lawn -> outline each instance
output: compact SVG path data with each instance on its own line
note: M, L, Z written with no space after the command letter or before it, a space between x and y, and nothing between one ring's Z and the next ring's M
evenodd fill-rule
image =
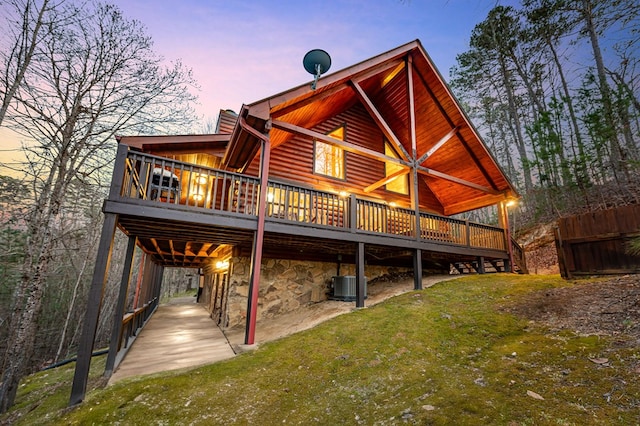
M489 274L466 277L395 297L383 303L334 318L314 328L270 343L226 361L195 369L125 380L104 389L99 378L101 363L94 362L92 388L83 404L67 410L66 406L74 365L35 374L23 380L14 409L0 421L22 424L164 424L260 424L381 425L408 424L475 425L480 424L529 425L640 424L640 349L636 340L624 335L611 336L579 335L570 330L550 328L548 324L513 315L510 308L543 290L585 284L564 281L557 276L521 276L506 274Z

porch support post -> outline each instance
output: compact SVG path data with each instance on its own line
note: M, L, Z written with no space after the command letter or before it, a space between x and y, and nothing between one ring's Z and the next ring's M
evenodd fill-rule
M366 294L365 273L365 267L364 242L358 242L356 252L356 307L358 308L365 307L364 302Z
M159 304L160 297L161 293L161 288L163 280L165 267L162 265L158 265L158 271L154 285L153 297L152 298L154 306L154 310Z
M98 249L96 262L91 285L88 296L87 307L77 353L77 360L72 387L69 405L81 403L85 396L95 336L109 267L110 263L115 232L118 218L116 214L105 213L101 236Z
M248 295L247 316L246 322L245 345L253 345L255 342L255 334L259 291L260 273L262 257L267 193L270 157L270 141L268 136L263 136L261 153L260 174L260 190L257 221L257 229L254 234L250 275L250 283Z
M477 272L480 274L485 274L485 260L483 256L478 256L477 259L477 265L478 263Z
M122 327L122 322L124 314L126 301L129 289L131 278L133 258L137 241L137 237L130 236L128 240L128 243L119 291L118 300L115 308L109 350L106 363L104 375L107 378L111 376L115 367L116 356L120 345L120 339Z
M414 90L412 56L408 56L406 69L407 71L407 83L409 118L410 119L409 128L411 140L411 159L412 165L410 177L410 190L411 201L415 214L415 239L421 240L420 212L419 195L419 185L417 167L417 157L418 159L417 148L416 123Z
M422 290L422 249L416 249L413 254L414 274L414 290Z
M504 232L505 240L505 245L508 255L507 265L505 265L505 272L511 272L514 270L513 265L513 253L511 241L510 227L508 215L508 209L505 201L503 201L498 204L498 215L499 225L503 228Z

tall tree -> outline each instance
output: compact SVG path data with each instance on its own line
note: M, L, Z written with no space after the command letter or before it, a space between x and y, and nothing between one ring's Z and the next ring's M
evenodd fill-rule
M60 5L52 4L50 0L42 0L41 3L35 0L10 0L5 3L5 22L3 36L8 44L6 50L0 50L0 95L1 99L0 112L0 125L2 125L11 101L17 92L36 50L37 45L42 37L42 33L47 31L46 28L61 24L64 20L64 16L51 13ZM50 16L55 16L57 21L47 21Z
M31 62L15 95L16 106L9 111L12 128L35 141L28 154L35 196L30 213L27 217L27 236L26 251L20 279L15 286L7 347L2 366L2 381L0 385L0 411L5 412L13 403L20 377L28 371L36 334L36 327L58 230L57 221L68 190L73 180L84 180L105 168L113 159L115 134L126 132L153 133L155 127L189 126L193 115L191 104L194 98L189 91L193 84L191 73L178 63L167 68L163 66L163 59L153 52L151 40L139 22L127 20L115 6L88 1L79 5L65 4L64 15L70 17L63 26L48 27L48 33L37 43Z
M628 181L627 153L619 140L619 129L615 117L615 111L611 88L607 76L602 49L600 45L602 33L620 23L631 22L638 17L640 7L635 0L616 0L612 1L592 0L571 0L567 2L567 7L577 15L577 19L581 26L581 30L588 38L593 54L597 79L597 85L601 98L603 114L603 127L608 144L611 168L615 177L619 180L619 174L623 173Z
M586 149L567 78L558 50L562 38L568 36L574 29L576 25L575 20L571 19L562 9L564 5L564 0L525 0L523 3L525 15L530 26L530 41L533 43L540 42L540 49L546 51L560 80L561 96L552 102L557 106L566 105L568 110L571 140L576 142L571 144L573 150L575 167L573 169L576 182L582 189L590 183L586 165Z

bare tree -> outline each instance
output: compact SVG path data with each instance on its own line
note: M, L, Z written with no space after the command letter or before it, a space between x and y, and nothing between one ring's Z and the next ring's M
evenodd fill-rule
M189 93L194 84L190 72L179 63L164 68L163 59L153 52L151 40L139 22L125 19L115 6L89 2L78 6L65 3L64 15L70 17L63 26L50 26L46 36L39 40L23 80L15 95L15 107L9 107L11 128L34 140L34 144L27 152L34 196L31 212L26 218L27 241L21 277L15 285L7 348L2 365L2 381L0 385L0 411L5 412L13 403L20 377L29 372L29 360L33 353L39 312L41 308L55 241L59 236L58 219L70 185L76 180L85 181L106 168L113 159L115 134L130 132L152 133L161 126L166 132L172 126L188 126L193 116L191 105L195 98Z
M65 18L61 15L57 15L58 22L47 20L58 5L51 4L50 0L44 0L40 3L35 0L10 0L5 3L5 23L3 36L8 44L7 48L0 51L0 91L1 100L0 111L0 125L2 125L11 101L15 95L22 81L36 50L37 43L43 38L42 33L47 31L47 27L60 24Z

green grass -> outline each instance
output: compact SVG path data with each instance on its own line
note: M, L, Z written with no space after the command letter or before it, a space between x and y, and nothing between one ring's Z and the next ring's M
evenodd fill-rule
M305 424L335 425L340 424L388 425L401 424L475 425L480 424L529 425L640 424L640 380L635 370L640 362L640 347L620 344L620 335L616 339L552 332L531 321L508 314L500 308L517 302L528 293L546 288L580 284L568 283L555 276L524 276L488 274L442 283L423 291L407 293L376 306L343 315L304 332L262 346L257 350L220 363L179 373L167 373L122 381L111 387L93 389L81 406L66 409L73 366L28 377L21 387L15 408L9 413L17 424L170 424ZM609 363L600 366L588 358L608 357ZM47 388L45 381L65 384ZM541 395L545 400L534 399L528 391ZM98 365L91 374L99 375Z

